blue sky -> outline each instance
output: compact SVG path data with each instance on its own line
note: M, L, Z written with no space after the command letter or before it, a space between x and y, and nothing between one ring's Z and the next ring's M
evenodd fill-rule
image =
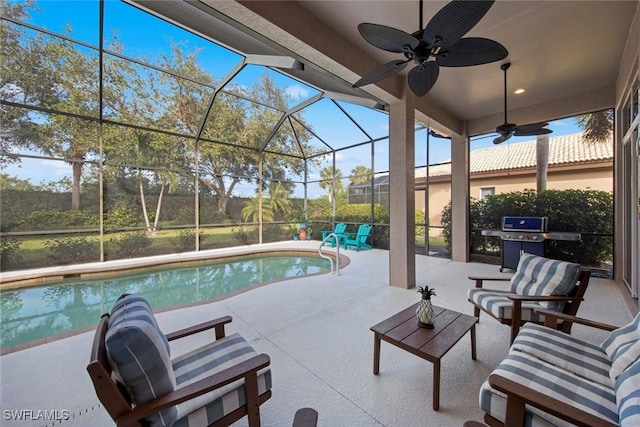
M223 77L241 60L241 56L200 37L149 15L129 5L116 0L105 1L105 46L116 39L124 45L124 54L128 56L153 58L162 53L167 53L171 43L179 43L183 50L187 52L197 50L200 65L217 79ZM41 0L36 3L41 12L32 12L30 23L55 32L64 32L65 28L71 28L71 38L98 46L98 15L99 2L94 0L67 1L63 0ZM311 123L318 136L334 147L338 148L367 140L366 136L342 114L330 100L324 100L309 108L303 113L306 120ZM22 168L11 166L1 171L38 184L44 181L56 181L65 176L70 176L70 167L63 162L35 159L23 162ZM341 103L347 112L355 118L371 137L376 138L388 134L388 120L387 115L362 107ZM278 85L291 95L294 104L316 94L315 89L273 71L269 71ZM337 166L344 176L349 175L352 168L369 160L370 147L361 149L337 152ZM432 138L430 150L431 164L450 160L449 140L438 141ZM233 81L238 84L248 87L265 72L263 67L251 66L244 69ZM552 137L580 131L572 118L551 122ZM388 169L388 150L384 142L376 151L376 161L374 172ZM416 165L425 165L425 131L416 136ZM473 138L471 146L472 150L492 145L493 135L485 138ZM513 138L504 144L511 144L531 140L536 137ZM248 187L239 189L243 196L253 196L253 188ZM317 179L319 170L311 170L309 180Z

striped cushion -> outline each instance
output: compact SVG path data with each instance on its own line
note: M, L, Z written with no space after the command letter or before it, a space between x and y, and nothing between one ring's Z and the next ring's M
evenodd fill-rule
M481 307L497 318L502 319L512 319L512 308L513 302L506 297L514 294L508 291L492 290L487 290L480 288L473 288L468 291L468 296L469 300ZM542 307L538 302L522 302L522 313L521 318L525 321L531 321L542 322L545 317L535 313L534 309L541 309Z
M616 381L616 394L620 426L625 427L635 427L640 426L640 359L634 363L619 376Z
M609 358L599 346L578 339L560 331L531 323L527 323L520 330L512 345L512 349L525 352L553 365L610 388L615 387L609 376L610 364Z
M492 388L487 380L481 385L479 397L480 406L485 412L503 423L505 422L506 406L506 396L502 393ZM570 426L572 425L556 418L557 422L553 424L541 417L531 412L532 408L528 406L525 415L524 426L531 427L539 427Z
M172 362L178 388L184 387L206 377L235 365L252 357L257 354L241 335L235 333L176 358ZM173 427L188 427L206 426L218 420L246 403L243 380L240 380L209 393L178 405L179 411L179 418ZM271 388L271 373L268 367L258 372L258 390L260 395Z
M492 373L505 377L550 397L561 401L568 402L577 409L587 412L614 424L618 423L618 411L614 389L579 376L555 366L527 353L512 350L507 356L496 368ZM498 392L486 384L480 390L480 406L486 413L503 422L505 416L506 400L503 394ZM552 425L561 426L572 425L560 419L536 408L527 406L528 420L542 418ZM531 425L545 425L543 421L538 420Z
M123 295L116 302L112 310L105 341L109 362L118 381L125 385L130 392L134 403L139 405L175 390L175 379L171 366L168 341L159 329L150 307L146 300L136 295ZM178 414L177 408L173 407L162 411L147 418L150 426L171 426Z
M520 258L516 272L511 279L511 292L520 295L538 296L567 295L576 284L580 273L580 265L578 264L555 260L525 253ZM558 302L541 302L540 304L544 307L555 310L560 310L562 305Z
M609 355L612 365L610 375L613 381L627 368L640 357L640 312L632 322L611 332L609 336L601 345L602 349Z

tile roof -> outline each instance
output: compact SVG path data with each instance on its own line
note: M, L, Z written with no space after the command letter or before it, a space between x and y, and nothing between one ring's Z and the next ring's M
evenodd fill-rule
M536 140L517 143L506 144L470 151L470 170L471 174L531 168L536 166ZM613 159L613 146L612 138L602 143L584 142L582 133L573 134L554 137L549 137L549 166L555 166L605 161ZM451 161L440 164L430 166L430 177L451 175ZM425 178L426 168L416 170L415 178Z

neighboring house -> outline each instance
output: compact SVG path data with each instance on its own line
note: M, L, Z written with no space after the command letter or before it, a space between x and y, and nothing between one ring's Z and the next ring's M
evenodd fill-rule
M371 181L359 184L349 186L348 191L348 204L354 204L371 203L372 195L373 192L373 202L381 205L388 209L389 209L389 175L382 175L374 177L373 190Z
M613 144L612 139L602 143L589 143L584 141L581 133L549 138L549 159L547 179L547 189L561 190L570 189L613 191ZM502 145L470 151L470 198L480 199L490 195L536 188L536 140ZM429 166L429 224L434 227L440 226L442 209L451 201L451 162ZM415 172L416 192L415 209L425 211L425 195L426 167ZM437 230L431 230L431 234L439 234Z

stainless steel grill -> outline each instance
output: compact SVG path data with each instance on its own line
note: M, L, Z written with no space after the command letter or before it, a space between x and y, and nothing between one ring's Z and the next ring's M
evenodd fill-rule
M553 240L576 241L582 240L580 232L548 232L548 225L549 222L548 217L528 217L506 216L502 218L502 228L482 230L482 235L500 237L501 241L501 271L505 268L516 269L522 252L530 253L541 256L545 256L545 240Z

